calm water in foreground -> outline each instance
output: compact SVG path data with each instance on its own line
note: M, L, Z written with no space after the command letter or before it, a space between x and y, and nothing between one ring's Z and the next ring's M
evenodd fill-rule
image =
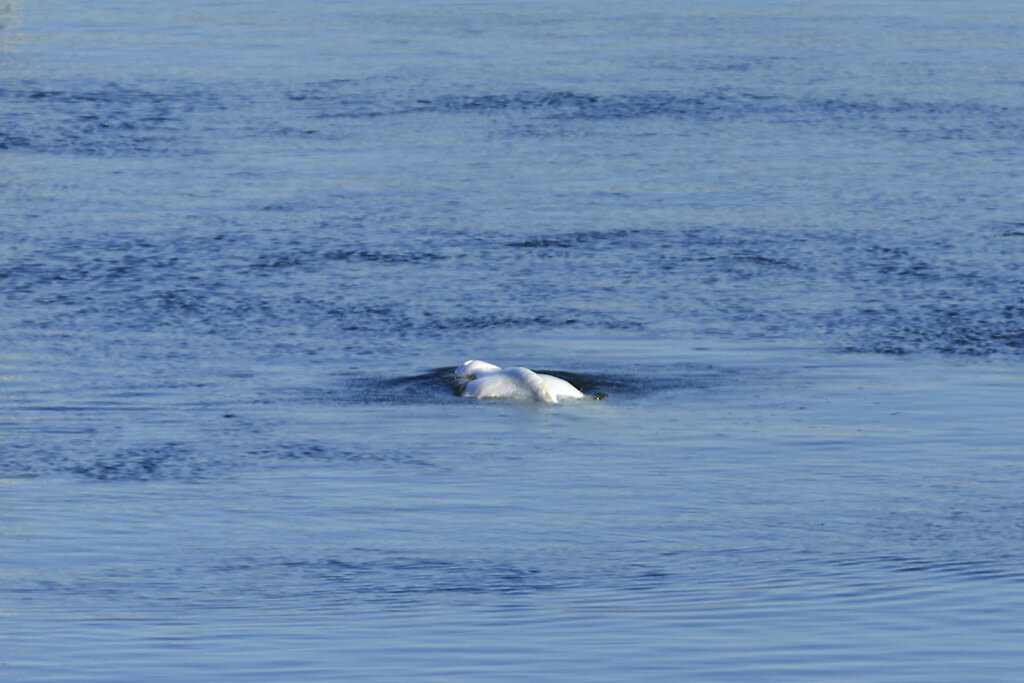
M1020 680L1024 675L1024 57L1024 15L1015 2L756 3L450 2L339 3L57 2L0 5L0 679L23 680L585 679L590 680ZM452 391L451 368L470 357L554 372L607 399L547 406L459 399Z

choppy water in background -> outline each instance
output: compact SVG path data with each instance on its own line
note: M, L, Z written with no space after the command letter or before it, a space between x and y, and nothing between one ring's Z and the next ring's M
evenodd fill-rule
M1015 680L1024 674L1024 488L1021 383L1024 378L1024 93L1023 14L1015 3L684 3L410 3L7 3L0 11L0 670L10 679L446 678ZM556 407L465 401L453 395L446 374L468 357L553 371L608 399Z

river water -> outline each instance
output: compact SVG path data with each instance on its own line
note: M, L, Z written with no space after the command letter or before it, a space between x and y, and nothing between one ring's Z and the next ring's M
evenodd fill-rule
M584 679L589 680L1019 680L1024 674L1024 299L1024 15L1015 2L643 2L507 2L75 3L57 0L0 4L0 677L12 680ZM553 405L459 399L449 373L468 357L550 371L606 398Z

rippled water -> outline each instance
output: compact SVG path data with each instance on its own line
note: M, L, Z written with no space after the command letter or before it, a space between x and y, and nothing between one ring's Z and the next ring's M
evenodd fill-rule
M1018 44L1024 17L1012 2L960 3L675 3L509 3L174 3L7 3L0 11L0 673L14 680L443 678L1017 680L1023 674L1024 496L1022 405L1024 330L1024 80ZM452 389L451 369L469 357L551 371L607 399L549 406L460 399Z

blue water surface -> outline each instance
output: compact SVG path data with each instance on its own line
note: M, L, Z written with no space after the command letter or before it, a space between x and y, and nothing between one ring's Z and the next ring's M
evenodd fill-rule
M1024 295L1024 14L1015 2L617 2L154 3L56 2L0 4L0 677L11 680L569 680L1019 680L1024 674ZM605 399L546 405L459 398L450 372L468 357L552 372Z

